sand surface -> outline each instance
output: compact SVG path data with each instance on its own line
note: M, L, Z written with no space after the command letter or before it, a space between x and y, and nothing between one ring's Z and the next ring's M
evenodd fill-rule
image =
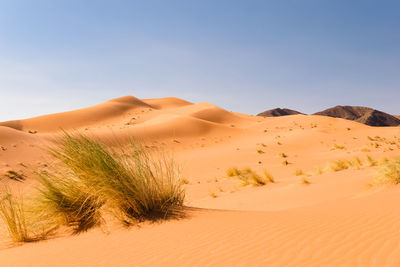
M376 167L367 165L367 155L378 161L384 157L390 159L400 156L400 127L371 127L351 121L321 116L297 115L265 118L227 111L210 103L192 103L176 98L142 99L126 96L83 109L22 120L0 123L0 175L13 169L25 175L26 180L22 183L2 177L2 181L29 192L32 185L31 174L51 160L44 149L52 138L63 130L78 130L110 142L116 138L122 143L129 142L129 137L137 138L152 148L171 152L182 167L183 175L190 183L185 185L187 195L185 205L190 207L187 218L125 229L112 226L107 234L99 228L77 236L64 235L49 240L10 247L3 237L0 252L0 266L400 266L400 186L368 186L376 175ZM250 168L260 173L267 169L276 181L263 186L242 186L237 178L226 176L226 170L231 167ZM337 160L353 160L356 156L364 162L363 166L335 172L327 166ZM309 181L308 185L302 183L303 178ZM304 174L296 175L299 169Z

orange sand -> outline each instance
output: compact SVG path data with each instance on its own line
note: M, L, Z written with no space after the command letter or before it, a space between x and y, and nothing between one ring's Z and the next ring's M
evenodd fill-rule
M64 236L45 241L13 247L0 246L0 266L400 266L400 188L393 186L367 188L375 175L376 167L363 166L359 169L351 169L334 172L325 167L334 160L359 158L365 162L366 154L378 160L383 157L394 158L400 154L400 127L371 127L350 121L328 117L299 115L265 118L230 112L208 103L193 104L177 98L139 99L127 96L84 109L22 120L0 123L0 174L12 169L23 173L28 177L25 183L6 181L27 191L32 182L29 177L33 171L49 160L43 149L51 138L61 130L76 130L99 136L106 141L116 138L125 143L131 135L151 146L171 151L183 168L183 175L191 182L185 186L187 193L186 205L195 208L188 212L188 218L126 229L113 228L108 235L98 229L76 236ZM237 178L227 178L225 172L230 167L249 167L261 173L265 168L274 176L276 183L260 187L241 186ZM383 137L386 141L370 141L368 137ZM310 181L310 185L301 184L302 177ZM299 168L305 175L294 175ZM291 164L285 166L281 164L285 159ZM283 159L279 153L285 153L288 157ZM324 172L320 175L316 168L321 168Z

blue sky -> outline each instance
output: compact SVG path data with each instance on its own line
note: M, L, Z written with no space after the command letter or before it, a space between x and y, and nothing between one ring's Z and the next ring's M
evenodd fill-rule
M229 110L253 114L275 107L287 107L310 113L340 104L369 106L400 115L400 1L376 0L283 0L276 1L194 0L127 1L77 0L0 0L0 120L17 119L89 106L112 98L130 94L140 98L174 96L195 102L211 102Z

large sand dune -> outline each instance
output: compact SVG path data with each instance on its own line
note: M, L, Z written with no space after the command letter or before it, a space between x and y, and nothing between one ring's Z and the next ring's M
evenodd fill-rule
M352 121L322 116L295 115L265 118L230 112L209 103L192 103L176 98L143 99L127 96L84 109L22 120L0 123L0 172L12 169L25 174L26 182L17 185L29 191L31 173L49 159L43 148L62 130L75 129L108 140L115 138L128 142L130 137L142 140L151 147L162 149L172 153L183 168L183 174L188 180L186 206L190 207L187 218L154 224L143 224L140 228L122 229L113 226L109 235L97 229L78 236L64 236L41 242L10 247L5 242L0 250L0 266L400 266L400 190L397 186L367 187L375 176L377 167L367 165L367 155L378 161L384 157L389 159L400 156L400 127L372 127ZM273 175L276 182L259 187L241 185L236 177L226 177L226 170L231 167L250 168L260 173L266 169ZM359 158L364 164L358 167L334 172L329 166L333 161L354 159ZM304 179L310 182L307 186Z

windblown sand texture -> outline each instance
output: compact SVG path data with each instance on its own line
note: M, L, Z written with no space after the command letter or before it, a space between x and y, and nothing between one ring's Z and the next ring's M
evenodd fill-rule
M54 136L62 131L76 130L99 137L110 143L116 138L122 143L128 143L130 137L139 139L152 149L163 149L173 154L182 167L183 174L189 183L184 185L187 193L185 206L191 207L186 218L153 224L145 223L139 227L127 229L111 226L107 234L103 229L96 229L77 236L60 236L49 240L10 247L5 240L0 250L0 266L308 266L400 266L400 186L367 187L376 174L376 167L365 163L360 167L334 171L328 165L337 160L353 160L356 156L364 163L368 155L378 161L384 157L391 159L400 155L400 127L372 127L353 121L324 116L308 115L292 115L280 117L262 117L230 112L209 103L191 103L178 98L138 99L132 96L126 96L90 107L68 112L0 123L0 175L12 169L25 175L24 183L1 177L2 181L27 193L34 182L29 178L37 168L47 168L44 164L50 160L44 148ZM226 170L233 167L249 168L261 174L265 169L273 175L275 182L262 186L242 185L237 177L227 177Z

